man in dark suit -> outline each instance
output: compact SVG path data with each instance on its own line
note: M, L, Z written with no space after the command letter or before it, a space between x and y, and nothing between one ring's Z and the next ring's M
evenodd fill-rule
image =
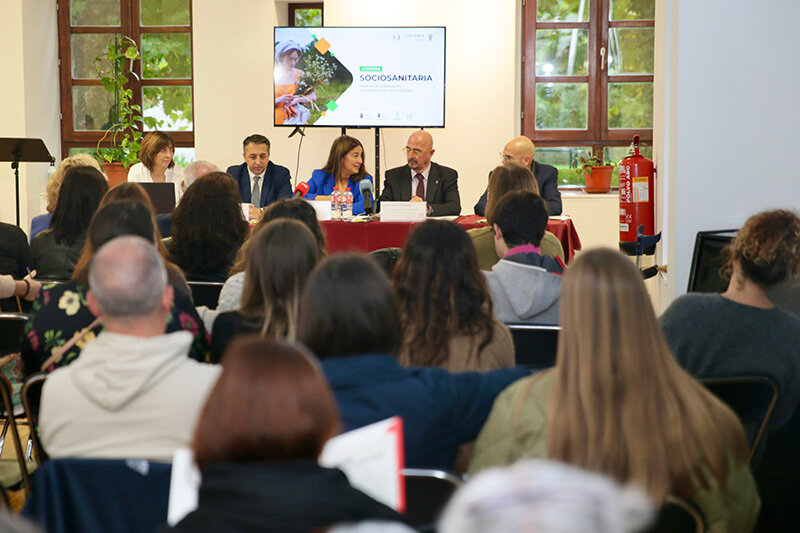
M430 162L434 153L432 136L427 131L417 131L409 137L405 150L408 164L386 171L383 191L379 199L381 201L423 201L427 203L427 216L459 215L461 211L457 180L458 173L453 169Z
M562 214L562 202L560 193L558 189L558 171L555 167L539 163L534 160L535 154L535 145L530 139L524 136L520 136L513 139L506 144L501 155L503 163L515 163L530 168L537 182L540 196L545 199L548 204L550 216ZM485 216L485 211L487 199L487 191L485 191L474 208L475 215Z
M255 220L260 214L260 209L277 200L292 197L291 178L288 168L269 162L270 152L270 142L265 136L258 134L253 134L244 139L243 144L244 164L228 167L227 172L238 182L242 203L251 203L250 218Z

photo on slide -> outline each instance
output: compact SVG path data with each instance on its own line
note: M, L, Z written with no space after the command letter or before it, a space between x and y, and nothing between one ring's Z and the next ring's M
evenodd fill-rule
M276 28L275 39L275 67L274 71L275 125L312 125L321 117L334 111L338 107L336 101L353 83L353 75L333 54L330 43L324 38L320 39L309 30L297 28Z

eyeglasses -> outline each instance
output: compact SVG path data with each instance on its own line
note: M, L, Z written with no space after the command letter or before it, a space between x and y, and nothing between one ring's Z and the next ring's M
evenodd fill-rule
M407 155L412 154L416 157L418 157L423 154L432 151L429 149L423 150L417 149L413 149L407 146L401 149Z
M509 155L504 153L505 152L500 152L499 154L502 161L506 162L511 161L514 159L514 156Z

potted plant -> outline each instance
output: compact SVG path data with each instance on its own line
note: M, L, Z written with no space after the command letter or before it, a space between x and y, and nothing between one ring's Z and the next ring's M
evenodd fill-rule
M152 128L156 128L159 121L151 117L141 117L141 107L133 102L133 91L126 86L130 81L129 76L138 77L133 68L133 63L141 57L138 47L132 39L123 35L116 35L108 44L106 53L100 55L95 58L95 68L106 91L113 96L113 104L109 112L109 121L104 134L98 143L96 153L109 179L110 187L127 179L128 168L137 162L142 135L141 126L142 122ZM100 147L107 138L110 142L110 146Z
M583 177L585 182L584 190L588 193L605 193L610 190L612 173L616 164L609 160L604 160L598 155L584 153L579 156L577 160L577 165L575 169L576 175Z

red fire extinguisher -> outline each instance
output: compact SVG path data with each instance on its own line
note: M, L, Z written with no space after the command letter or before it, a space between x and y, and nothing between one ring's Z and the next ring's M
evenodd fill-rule
M654 164L652 160L641 155L639 149L640 135L635 135L633 141L634 153L619 162L619 215L620 249L630 255L636 255L637 235L637 228L643 226L640 235L654 235L655 231L654 172ZM643 251L650 256L654 251L654 245Z

